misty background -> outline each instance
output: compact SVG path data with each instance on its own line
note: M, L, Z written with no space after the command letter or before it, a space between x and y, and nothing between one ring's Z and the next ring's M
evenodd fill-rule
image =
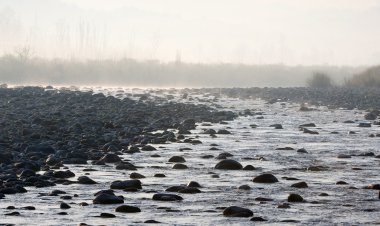
M158 1L148 0L1 0L0 8L0 82L14 84L57 84L64 85L79 84L138 86L214 86L225 87L238 86L242 87L257 86L302 86L314 71L322 71L331 76L334 82L338 84L343 83L348 78L380 63L380 31L377 27L380 20L380 1L372 0L357 1L353 0L317 1L305 0L199 0L187 1L165 0Z

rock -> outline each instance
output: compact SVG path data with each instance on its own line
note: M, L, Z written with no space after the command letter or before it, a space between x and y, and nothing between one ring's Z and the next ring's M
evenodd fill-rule
M215 169L226 170L239 170L243 168L243 166L238 162L234 160L230 159L220 161L217 165L216 163Z
M184 199L182 197L177 195L171 194L157 193L159 194L154 194L152 199L158 201L180 201Z
M114 214L106 213L101 213L100 216L102 218L115 218L116 216Z
M118 207L114 210L117 212L130 213L134 213L141 212L141 209L137 207L133 206L125 205L123 205Z
M278 180L274 175L270 174L263 174L258 176L253 179L253 182L258 183L274 183L279 182Z
M173 156L167 161L170 162L174 162L179 163L186 162L184 158L181 156Z
M122 162L118 164L118 166L117 164L115 168L118 170L135 170L137 169L136 166L135 166L132 164L128 162Z
M33 170L27 169L26 169L22 171L20 175L20 178L25 178L29 177L36 176L36 174Z
M133 172L133 173L130 174L130 178L133 179L140 179L145 178L145 176L141 174Z
M66 203L62 202L60 205L60 208L63 209L68 209L72 207Z
M276 129L283 129L283 126L280 124L273 124L268 127L272 127Z
M378 113L380 112L377 111L372 111L364 115L364 118L367 120L376 120L376 119L379 115Z
M299 183L295 183L291 185L291 187L298 188L308 188L308 186L306 182L297 182Z
M77 178L79 184L85 184L89 185L92 184L96 184L98 183L86 176L80 176L79 178L78 176L78 180Z
M254 217L250 219L250 221L254 221L259 222L267 221L267 220L261 217Z
M119 181L113 181L111 184L110 188L113 189L128 189L133 188L140 189L142 188L140 180L127 180L123 181L117 180Z
M347 185L348 183L344 181L337 181L336 184L339 185Z
M154 220L147 220L143 223L147 224L151 224L149 223L153 224L157 224L161 223L161 222Z
M193 194L197 193L201 193L201 192L198 188L192 187L185 187L185 188L178 191L180 193Z
M286 203L282 203L284 204L279 204L277 207L277 208L284 209L290 208L290 204Z
M99 161L107 163L114 163L122 161L120 157L118 155L114 154L108 154L104 155L100 160L99 158Z
M248 171L257 169L253 166L251 165L247 165L242 169L244 170L248 170Z
M261 197L257 197L256 199L255 197L255 201L265 202L272 201L274 200L270 198Z
M217 131L217 134L231 134L231 132L227 130L223 129L221 129Z
M364 123L359 123L358 127L371 127L371 123L367 123L363 122Z
M198 182L194 181L190 181L187 185L187 187L192 187L201 188L202 187Z
M54 171L53 174L54 177L63 179L73 177L75 177L75 174L69 170L65 170L67 171Z
M21 209L30 210L35 210L37 209L33 206L24 206L26 207L22 207Z
M166 177L166 175L161 173L158 173L153 176L155 177L160 177L161 178Z
M300 129L304 132L302 133L313 134L315 135L320 134L316 131L313 131L303 127Z
M297 153L309 153L303 148L299 149L298 148Z
M156 148L150 145L146 145L142 147L141 150L144 151L151 151L158 150Z
M303 124L299 125L299 128L304 127L316 127L316 124L312 123L305 123L307 124Z
M185 165L180 163L175 164L172 168L175 169L187 169L189 168Z
M293 194L293 193L289 195L288 198L288 202L303 202L304 199L302 198L303 197L297 194Z
M5 194L14 194L19 193L18 189L17 189L13 187L8 187L0 189L0 193L4 195Z
M253 212L250 210L249 209L236 206L231 206L224 209L223 214L224 216L229 217L249 217L253 216Z
M178 186L172 186L166 189L165 191L170 192L180 192L178 191L188 188L185 186L180 185Z
M9 216L19 216L20 214L20 213L16 211L17 212L13 212L4 214L4 215Z
M274 149L276 150L294 150L294 148L290 147L281 147L279 148Z
M347 158L351 158L351 155L344 154L340 154L336 157L342 159Z
M113 194L102 193L95 197L95 199L93 201L94 204L117 204L124 203L124 199L121 197L113 195Z
M251 190L251 187L248 185L242 185L237 188L240 190Z

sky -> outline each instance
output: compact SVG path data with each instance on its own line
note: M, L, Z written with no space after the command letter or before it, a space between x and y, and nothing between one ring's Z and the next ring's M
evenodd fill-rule
M195 63L233 63L258 64L315 65L363 66L380 64L380 1L376 0L213 0L0 0L0 54L16 54L27 48L30 55L46 58L93 59L117 59L126 57L141 60L156 60L166 62L178 60Z

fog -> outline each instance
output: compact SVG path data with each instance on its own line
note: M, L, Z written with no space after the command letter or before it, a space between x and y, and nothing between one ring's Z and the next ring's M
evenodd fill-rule
M43 83L56 84L106 84L160 86L302 86L314 71L322 71L330 75L336 83L340 83L345 79L369 67L380 63L380 31L377 24L380 19L380 2L373 0L356 1L352 0L319 1L283 0L204 0L185 1L165 0L107 0L1 0L0 5L0 82L19 84Z

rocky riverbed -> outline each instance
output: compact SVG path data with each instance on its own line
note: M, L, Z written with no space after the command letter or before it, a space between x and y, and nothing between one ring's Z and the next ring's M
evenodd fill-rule
M375 116L368 119L368 112L359 110L331 110L325 107L309 105L307 111L300 110L300 105L277 99L269 102L260 99L244 98L241 91L238 98L216 90L159 90L84 88L79 90L63 88L21 87L23 88L0 89L0 159L1 165L0 186L0 224L35 225L135 225L151 223L194 225L250 224L254 223L283 225L288 224L379 224L379 165L380 129L376 120L377 112L372 112Z

